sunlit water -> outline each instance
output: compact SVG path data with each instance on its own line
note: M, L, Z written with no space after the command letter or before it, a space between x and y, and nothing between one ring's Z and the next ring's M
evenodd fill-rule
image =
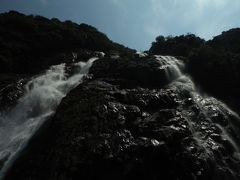
M75 63L76 71L74 74L69 77L65 71L66 65L64 64L53 66L43 74L34 78L27 83L25 87L26 91L24 96L19 101L15 108L8 113L7 114L1 113L0 120L0 161L5 162L1 168L0 173L0 179L2 179L6 171L23 148L31 137L45 120L54 113L56 108L64 96L72 89L81 83L82 79L87 73L92 64L97 58L92 58L87 62L81 62ZM213 153L211 149L213 146L207 138L202 134L205 125L208 124L213 124L212 119L211 119L215 112L225 117L225 119L229 119L229 123L235 131L235 133L230 133L229 128L224 126L220 123L214 123L214 126L221 131L220 135L230 143L234 150L233 157L239 160L240 155L239 146L236 141L239 129L238 128L234 129L234 124L240 123L239 116L231 110L223 103L216 99L211 97L201 95L197 90L191 78L183 74L184 64L183 62L173 57L156 55L155 57L158 61L160 65L159 68L163 70L169 83L170 84L166 87L171 89L180 96L188 94L188 95L199 109L204 117L203 121L199 123L192 120L194 116L190 110L182 108L182 116L188 119L188 125L196 141L203 149L205 154L210 157L213 157Z
M184 67L184 63L174 57L170 56L165 56L155 55L155 57L159 62L161 66L159 68L164 70L166 76L169 81L175 80L176 79L182 76L182 71Z
M225 166L228 170L234 174L229 167L228 163L225 159L215 160L214 158L214 153L219 152L217 153L222 154L220 146L226 146L225 144L215 144L215 141L211 137L211 133L212 129L218 129L221 139L227 143L227 149L231 148L233 152L232 151L231 158L236 162L240 162L240 149L239 145L240 135L240 118L237 113L233 112L227 105L220 101L215 98L206 95L202 95L196 88L194 83L191 78L183 73L184 66L183 62L180 61L173 57L165 56L155 56L160 63L160 67L159 68L164 70L165 75L169 82L167 89L171 89L180 96L184 97L188 97L192 101L194 106L198 109L201 114L198 116L203 118L201 120L195 118L199 115L193 114L193 110L186 108L182 107L181 111L181 115L188 121L188 125L198 146L202 148L202 154L206 157L215 161L216 166ZM220 120L227 120L227 124L221 123ZM214 121L214 117L218 117L218 121Z
M62 64L53 66L43 74L36 77L29 81L25 86L25 95L21 98L19 100L16 106L10 112L6 113L1 113L0 122L1 126L0 127L0 160L2 167L0 165L0 179L3 178L5 173L12 163L17 156L18 153L22 150L36 130L40 127L42 123L46 120L54 113L56 108L69 91L81 83L83 78L88 72L92 64L98 58L92 58L85 62L79 62L74 64L75 72L69 77L65 71L66 67L66 64Z

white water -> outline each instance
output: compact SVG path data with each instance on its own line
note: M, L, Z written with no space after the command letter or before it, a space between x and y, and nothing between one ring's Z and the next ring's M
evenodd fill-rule
M228 129L231 128L234 130L234 126L230 127L232 123L230 117L230 116L234 116L236 121L240 121L240 117L234 112L224 103L212 97L206 96L201 95L197 90L192 80L187 76L183 75L168 85L175 89L174 91L179 93L184 92L184 93L188 92L191 98L197 106L204 117L204 119L199 122L188 120L188 124L195 139L199 146L203 148L206 154L207 154L211 157L214 157L213 153L211 150L212 146L202 133L200 129L206 129L206 133L209 127L205 127L208 125L214 124L214 126L222 132L220 134L223 139L227 140L234 150L234 152L232 155L234 158L240 160L240 152L239 145L229 132ZM211 115L214 115L214 111L217 114L222 114L225 119L229 119L228 126L222 126L221 123L213 123L211 119ZM185 110L181 112L183 116L187 119L191 119L191 111Z
M155 57L159 62L161 66L159 68L164 70L167 78L170 81L174 80L182 76L182 70L184 67L184 66L183 62L180 61L174 57L169 56L165 56L155 55Z
M167 56L163 56L155 55L155 58L159 61L160 65L159 69L163 69L167 78L169 82L169 87L174 89L174 92L178 92L180 96L182 92L183 93L188 93L194 102L198 107L205 117L205 121L211 121L208 113L215 111L224 115L227 120L229 116L234 116L236 120L240 122L240 117L234 112L226 105L220 101L212 97L207 96L203 96L199 93L190 77L187 76L182 73L184 66L183 62L182 62L177 59L173 57ZM206 155L213 156L212 152L210 151L211 145L202 137L201 132L198 128L208 128L200 123L189 121L188 123L191 130L193 134L194 138L199 145L204 148ZM221 130L221 137L229 142L233 148L235 152L233 153L233 157L240 160L240 147L236 141L227 130L229 127L225 127L219 124L214 123L216 127ZM182 115L187 117L187 119L191 119L189 115L190 112L184 111L183 110ZM231 120L228 121L229 125L232 124ZM234 130L234 126L230 128ZM207 123L211 124L212 122Z
M143 58L148 56L148 54L143 52L137 51L139 52L134 53L140 58Z
M0 179L3 178L6 171L11 165L14 160L17 156L18 152L22 150L36 130L40 127L45 120L54 113L56 108L60 104L61 100L69 91L75 87L80 84L83 78L88 72L92 64L98 58L92 58L85 62L79 62L74 64L76 71L72 76L68 77L65 71L66 64L62 64L53 66L43 74L36 77L29 81L25 86L25 95L19 99L18 104L10 112L5 114L1 113L0 120L2 126L0 126L0 161L4 162L3 167L0 167Z
M33 79L26 84L26 94L19 101L16 107L10 112L4 115L0 111L0 121L4 126L0 126L0 161L4 159L5 163L0 172L0 179L2 179L6 171L17 156L18 152L20 152L34 133L48 117L52 115L63 97L73 88L77 86L81 81L84 75L86 75L92 64L97 58L92 58L87 63L81 62L75 64L76 68L78 69L74 75L67 77L65 70L65 64L61 64L50 68L47 72ZM180 95L183 92L188 92L194 101L205 115L206 119L208 119L207 108L212 107L216 107L225 115L234 114L238 120L240 118L235 114L225 105L219 101L213 98L201 96L196 89L192 80L188 76L183 75L182 70L184 68L184 64L180 61L173 57L167 56L155 56L160 64L159 68L164 70L167 77L170 83L168 87L175 88L175 92L179 92ZM209 156L213 156L209 149L209 144L202 137L198 128L202 125L196 122L188 121L189 125L194 136L199 145L203 147L206 152ZM239 148L235 141L226 130L226 129L219 124L217 124L222 133L221 136L229 141L236 151L234 155L239 158ZM187 111L182 113L187 116L189 112Z

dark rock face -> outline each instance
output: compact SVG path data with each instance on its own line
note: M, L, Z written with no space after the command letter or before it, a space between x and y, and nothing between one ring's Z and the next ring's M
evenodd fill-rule
M148 52L153 56L142 53L133 54L135 51L113 42L95 28L85 24L77 24L70 21L62 22L55 18L50 20L40 16L26 16L14 11L0 15L0 112L4 113L16 105L17 101L24 93L23 86L30 75L36 74L55 64L66 63L66 75L70 77L75 73L76 67L72 62L85 61L94 56L100 58L91 68L89 77L85 78L83 83L70 92L62 101L54 116L44 123L32 138L7 173L5 179L9 180L24 179L38 180L107 179L145 179L154 180L158 179L177 180L240 180L240 118L225 105L214 98L201 96L196 90L192 81L183 72L189 73L204 90L230 103L234 108L239 110L240 101L238 84L240 77L239 42L240 29L234 29L224 33L207 42L191 34L175 37L168 37L158 36ZM165 59L152 54L183 56L186 68L180 71L179 64L169 57ZM0 169L4 166L10 155L6 155L0 162ZM5 124L0 122L0 133ZM105 51L106 57L103 53L94 51Z
M109 79L106 81L114 81L117 79L116 83L122 86L123 87L136 87L136 86L152 88L157 87L162 87L168 83L169 82L166 76L164 69L159 68L162 66L160 62L156 58L152 57L147 57L145 58L132 58L134 59L126 58L119 58L117 59L105 58L98 61L91 67L90 72L90 73L94 75L95 78L102 78Z
M2 76L1 80L0 83L0 111L6 111L10 108L14 106L19 98L24 94L24 85L26 82L28 78L26 76L10 75L5 75L1 74L0 77ZM6 77L4 78L3 76L9 76L6 79Z
M7 174L6 179L108 179L136 179L203 180L232 180L240 178L239 156L235 141L240 139L233 127L239 127L239 117L214 98L205 98L196 93L192 82L186 75L167 85L160 80L162 76L158 69L159 64L154 60L139 59L139 61L102 59L96 62L92 68L93 78L87 80L69 93L63 100L52 119L48 121L32 139L26 149ZM137 80L141 74L144 80ZM137 82L131 85L130 82Z

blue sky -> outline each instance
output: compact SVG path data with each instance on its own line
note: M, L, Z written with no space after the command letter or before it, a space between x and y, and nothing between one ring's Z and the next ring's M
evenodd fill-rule
M231 28L240 26L240 0L0 0L0 12L5 12L11 10L17 10L23 13L28 14L40 15L51 18L56 17L62 20L71 20L78 23L82 23L83 22L95 26L101 31L108 35L109 38L126 46L140 50L148 50L153 40L159 35L176 35L185 34L189 32L197 35L203 38L208 39L219 34L223 31Z

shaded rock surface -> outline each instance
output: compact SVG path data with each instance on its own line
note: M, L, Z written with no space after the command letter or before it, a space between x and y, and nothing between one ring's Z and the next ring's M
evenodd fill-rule
M175 70L171 65L164 61L166 60L160 56L147 56L142 58L138 57L130 58L117 58L119 59L104 58L96 62L90 69L90 73L94 74L94 78L103 78L112 79L113 81L118 80L115 82L123 87L131 87L133 88L137 86L151 88L160 88L166 85L169 81L169 76L168 78L169 73L172 74L171 69L174 71ZM171 79L175 79L180 75L175 75ZM171 61L171 57L166 56L170 62ZM174 61L176 59L172 57ZM181 60L177 61L181 63Z
M24 85L27 81L29 78L25 75L6 74L0 74L0 111L6 111L10 109L12 107L16 105L17 101L24 93Z
M8 173L5 179L117 179L135 179L204 180L234 180L240 178L240 163L239 146L236 142L240 141L239 132L240 123L238 115L233 112L225 105L214 98L202 96L197 92L191 79L184 75L170 81L166 76L162 63L159 63L159 58L150 56L136 59L118 59L104 58L95 62L90 71L94 77L86 80L72 91L63 99L54 116L44 124L37 134L33 137L26 148Z

